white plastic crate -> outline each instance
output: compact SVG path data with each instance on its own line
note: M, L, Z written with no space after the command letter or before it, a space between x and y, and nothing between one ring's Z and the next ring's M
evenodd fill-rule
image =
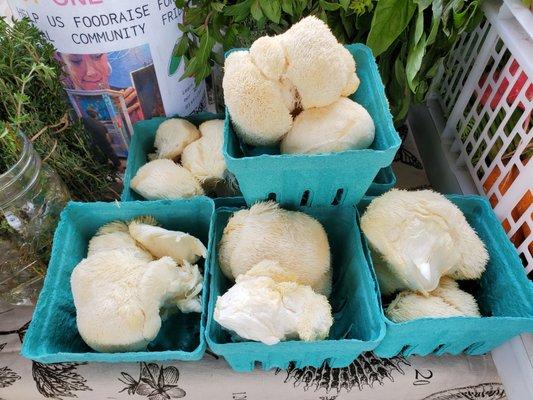
M474 32L463 36L445 62L441 73L433 86L431 100L437 100L446 118L446 124L442 132L442 139L453 155L456 170L467 169L477 191L488 198L512 242L514 243L530 278L533 270L533 63L533 14L514 0L507 0L503 3L496 1L486 1L484 8L486 18ZM457 178L461 186L463 179Z

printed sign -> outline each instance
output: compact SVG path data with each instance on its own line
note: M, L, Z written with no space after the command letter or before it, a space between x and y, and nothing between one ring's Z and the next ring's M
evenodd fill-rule
M192 79L179 80L185 67L180 59L173 57L174 49L181 35L178 25L182 20L183 10L176 8L173 0L9 0L14 17L28 17L57 49L57 57L63 68L63 84L77 115L81 118L95 145L118 167L123 167L127 153L133 125L138 121L158 116L186 115L203 110L206 106L206 92L204 83L197 87Z

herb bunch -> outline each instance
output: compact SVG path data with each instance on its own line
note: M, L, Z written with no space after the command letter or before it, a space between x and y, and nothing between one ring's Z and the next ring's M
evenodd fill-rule
M185 63L184 77L194 77L197 83L209 75L212 66L223 63L223 52L234 47L246 47L257 38L265 34L271 35L281 33L305 16L314 15L325 21L341 43L363 42L371 47L377 59L395 120L399 123L403 121L411 104L422 101L427 94L431 80L461 34L476 27L482 17L481 0L252 0L175 0L177 7L184 8L184 21L178 26L184 34L175 49L175 56L182 57Z
M114 198L118 195L113 191L114 175L113 169L110 165L98 163L88 135L80 122L71 122L70 115L71 109L65 98L64 92L59 79L61 67L54 57L54 47L46 41L45 37L27 20L14 21L11 27L4 18L0 18L0 94L0 173L4 172L20 157L21 145L18 135L19 131L26 134L43 160L56 170L69 189L73 198L87 201L105 198Z

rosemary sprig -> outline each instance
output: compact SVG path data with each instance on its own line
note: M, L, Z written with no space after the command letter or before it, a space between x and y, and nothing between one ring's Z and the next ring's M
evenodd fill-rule
M19 158L21 144L18 138L18 131L24 132L32 141L34 148L46 162L56 170L68 187L73 198L86 201L116 198L117 194L113 190L115 179L115 173L112 166L98 162L95 152L99 150L90 147L90 139L80 122L72 122L69 116L71 111L59 79L61 67L55 56L55 49L28 20L15 21L11 27L4 18L0 18L0 116L0 173L4 172Z

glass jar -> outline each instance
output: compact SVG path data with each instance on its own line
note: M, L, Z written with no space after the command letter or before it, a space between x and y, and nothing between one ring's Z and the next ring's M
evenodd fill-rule
M0 176L0 300L13 304L33 304L39 294L46 269L45 263L59 215L69 198L68 190L55 171L46 164L42 164L39 156L26 136L20 133L21 149L21 156L12 167Z

